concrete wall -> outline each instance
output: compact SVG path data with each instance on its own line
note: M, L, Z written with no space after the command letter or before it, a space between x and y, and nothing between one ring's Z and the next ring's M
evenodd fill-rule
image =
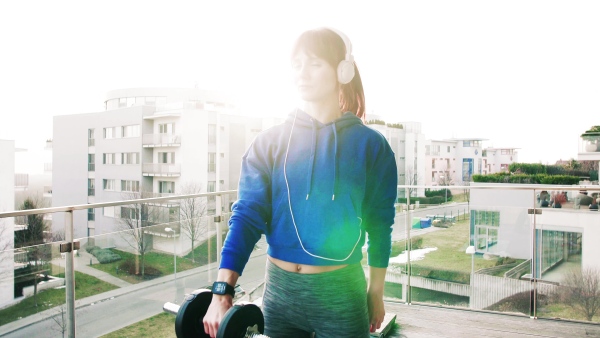
M2 218L0 221L0 308L4 305L12 302L14 293L14 255L12 249L14 245L14 223L13 218ZM0 165L0 212L6 212L15 210L15 188L15 145L13 140L0 140L0 157L2 161Z

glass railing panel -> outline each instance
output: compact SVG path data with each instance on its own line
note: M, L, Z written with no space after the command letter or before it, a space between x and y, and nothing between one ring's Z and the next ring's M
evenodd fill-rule
M537 281L536 314L539 317L587 321L597 321L596 313L600 299L600 272L597 267L597 228L600 223L600 215L597 210L590 209L585 199L581 199L582 203L573 203L580 191L572 187L565 187L568 196L573 196L564 202L561 208L542 208L536 216L535 228L536 240L536 253L535 268ZM587 189L588 197L597 191Z
M31 245L25 245L17 238L16 249L7 249L0 252L0 335L8 334L18 336L40 336L33 330L22 331L23 323L31 323L44 322L47 330L56 334L60 329L54 318L58 313L59 309L65 309L65 267L64 260L59 251L59 245L55 242Z
M470 292L469 309L503 312L528 316L532 313L531 261L532 253L532 219L529 211L533 206L534 194L532 190L503 185L493 189L487 188L477 188L479 184L472 184L471 189L469 232L469 252L474 251L470 284Z
M404 211L403 217L395 217L398 222L394 225L393 240L403 235L399 242L393 241L392 254L404 246L405 250L397 256L390 258L391 266L390 272L394 271L396 263L402 268L401 283L404 300L413 303L426 303L446 306L461 307L469 307L469 273L471 269L471 255L464 254L469 242L469 206L461 196L462 191L449 192L454 198L461 197L461 202L450 202L439 205L421 206L412 210ZM408 229L410 237L410 248L405 234ZM387 284L386 289L391 285Z

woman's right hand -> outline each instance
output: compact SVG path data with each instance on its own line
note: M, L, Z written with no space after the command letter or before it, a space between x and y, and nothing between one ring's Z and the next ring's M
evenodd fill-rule
M207 311L203 319L204 329L206 334L213 338L216 337L218 331L219 325L225 314L233 305L232 300L232 296L228 295L215 295L213 294L211 302Z

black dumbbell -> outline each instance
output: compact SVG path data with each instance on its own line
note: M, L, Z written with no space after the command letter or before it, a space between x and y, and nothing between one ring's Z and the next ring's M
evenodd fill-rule
M212 299L212 292L207 289L198 289L185 296L184 300L181 306L168 302L163 305L163 310L176 315L175 326L176 335L178 338L199 337L210 337L204 330L203 319L207 311ZM256 304L246 302L235 305L227 311L219 326L217 334L217 338L269 338L261 334L264 332L264 318L261 310Z

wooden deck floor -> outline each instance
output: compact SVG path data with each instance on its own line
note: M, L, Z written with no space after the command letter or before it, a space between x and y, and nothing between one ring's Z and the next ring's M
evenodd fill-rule
M600 325L574 322L544 319L532 319L528 317L448 308L435 307L433 306L386 302L386 311L397 314L396 323L400 324L400 328L389 333L387 337L393 338L450 337L467 337L471 338L490 337L600 337Z

